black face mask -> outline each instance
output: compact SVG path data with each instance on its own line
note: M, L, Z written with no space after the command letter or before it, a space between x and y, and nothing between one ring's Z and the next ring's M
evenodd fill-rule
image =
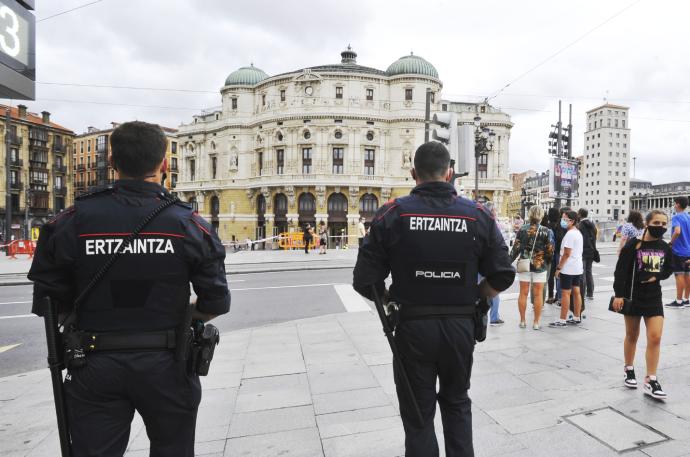
M667 229L666 227L660 226L649 226L647 229L650 235L655 238L662 238L665 233L666 233Z

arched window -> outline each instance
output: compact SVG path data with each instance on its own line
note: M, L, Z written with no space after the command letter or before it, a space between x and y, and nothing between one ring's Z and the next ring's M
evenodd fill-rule
M212 216L217 216L219 213L220 206L219 199L217 196L213 196L210 201L211 207L211 212Z
M280 193L274 197L274 210L276 215L283 215L283 216L287 213L288 207L288 203L287 198L284 194Z
M363 195L360 200L360 213L375 213L378 208L378 200L376 196L368 193Z
M341 212L347 212L347 198L341 193L334 193L329 197L328 202L328 213Z
M260 194L257 198L257 214L260 215L264 215L266 211L266 201L264 195Z
M300 195L298 202L298 208L300 213L315 213L315 200L314 196L310 193L304 193Z

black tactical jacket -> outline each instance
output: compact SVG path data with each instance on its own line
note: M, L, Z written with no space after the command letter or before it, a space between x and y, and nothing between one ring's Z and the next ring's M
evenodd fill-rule
M419 307L422 314L425 306L430 315L447 314L471 314L478 296L478 274L483 275L494 289L502 292L512 284L515 274L506 246L494 220L480 204L458 196L450 183L433 182L422 184L414 188L410 195L388 202L378 210L372 222L370 232L359 251L353 279L353 287L365 297L372 299L371 285L377 285L382 291L384 279L392 272L391 299L407 307Z
M219 315L229 312L230 298L224 264L225 250L211 226L185 203L180 202L165 209L145 227L129 248L122 247L122 241L162 202L161 197L169 196L164 188L154 183L130 180L120 180L109 186L79 197L74 206L63 211L41 229L33 263L28 276L34 283L34 303L32 311L39 316L43 314L41 298L47 295L57 302L62 313L70 310L74 300L90 281L93 276L116 250L123 249L123 253L80 306L78 312L78 328L91 331L147 331L171 329L181 324L189 302L191 282L198 297L197 308L203 313Z

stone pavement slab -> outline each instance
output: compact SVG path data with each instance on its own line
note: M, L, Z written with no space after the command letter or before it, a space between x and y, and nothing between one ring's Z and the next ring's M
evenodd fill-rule
M393 381L390 352L374 312L334 314L223 334L209 377L202 379L204 390L199 412L196 439L197 456L342 456L365 457L400 456L404 454L404 438ZM618 456L610 445L568 422L568 416L609 407L650 429L667 436L668 440L625 453L625 457L690 457L690 309L667 313L658 375L670 398L662 403L643 396L642 389L630 390L622 385L622 345L624 332L621 318L606 310L606 296L588 304L590 314L580 328L530 330L519 329L514 301L500 305L505 326L490 328L487 341L476 346L471 391L476 456ZM48 369L0 379L0 445L3 457L40 457L56 455L57 441ZM142 419L136 416L132 426L128 457L148 456L148 441ZM644 334L640 338L635 364L641 377L644 373ZM443 456L443 428L438 410L434 424ZM559 308L546 305L544 323L555 317Z

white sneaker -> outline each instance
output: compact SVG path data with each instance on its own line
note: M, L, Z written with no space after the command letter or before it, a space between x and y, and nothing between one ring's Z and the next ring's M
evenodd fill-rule
M656 399L664 400L667 398L667 394L663 391L657 379L653 380L645 380L644 387L644 393Z
M626 369L624 370L625 374L624 385L630 388L636 389L638 385L637 382L634 369Z

